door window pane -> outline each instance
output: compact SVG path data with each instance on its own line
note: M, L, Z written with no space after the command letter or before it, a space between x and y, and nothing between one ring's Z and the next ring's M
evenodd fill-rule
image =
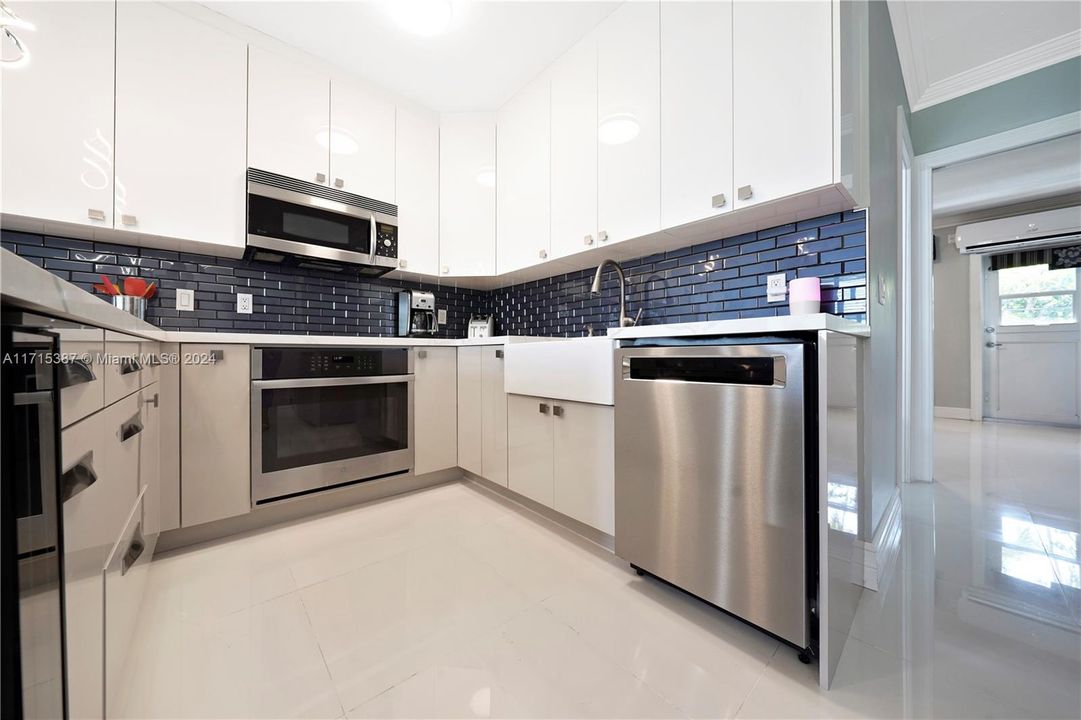
M1072 291L1076 289L1076 279L1077 273L1075 269L1064 269L1050 270L1047 264L998 270L999 296L1019 295L1060 291Z
M1000 300L1001 308L1000 324L1004 326L1067 323L1075 321L1074 294L1063 294L1007 297Z

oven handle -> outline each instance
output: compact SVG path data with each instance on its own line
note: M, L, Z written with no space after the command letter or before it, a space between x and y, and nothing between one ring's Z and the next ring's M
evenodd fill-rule
M259 389L304 388L330 386L366 385L379 384L405 383L413 383L415 376L411 374L392 375L357 377L323 378L307 378L264 380L252 380L252 388Z

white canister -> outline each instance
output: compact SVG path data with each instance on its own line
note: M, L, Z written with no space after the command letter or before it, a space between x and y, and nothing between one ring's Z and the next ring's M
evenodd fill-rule
M789 281L788 286L790 314L795 315L815 314L821 312L821 292L820 279L816 277L807 277L805 278L795 278Z

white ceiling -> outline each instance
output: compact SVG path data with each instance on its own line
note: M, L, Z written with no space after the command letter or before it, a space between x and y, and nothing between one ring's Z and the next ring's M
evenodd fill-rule
M910 0L887 0L910 105L915 111L1076 56L1081 55L1081 3L1074 0L937 0L933 2L918 2Z
M577 2L541 1L501 2L473 0L454 0L454 16L449 31L434 37L419 37L402 30L387 13L387 3L404 0L333 2L318 0L283 2L257 0L250 2L226 1L203 2L205 6L430 108L443 112L497 109L617 7L621 2Z
M1081 134L1075 134L996 154L935 170L933 177L933 212L936 217L966 213L1071 193L1081 192Z

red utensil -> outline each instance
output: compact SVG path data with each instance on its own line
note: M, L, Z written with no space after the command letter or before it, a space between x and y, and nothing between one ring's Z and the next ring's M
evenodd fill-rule
M107 294L112 295L120 295L121 293L118 287L111 282L103 273L101 277L103 281L105 289Z
M125 277L123 283L123 291L125 295L136 297L144 297L147 287L147 283L144 279L136 277Z
M108 289L104 285L100 284L94 284L94 289L103 294L111 294Z
M143 295L144 299L150 299L155 295L157 288L156 283L151 282L147 287Z

